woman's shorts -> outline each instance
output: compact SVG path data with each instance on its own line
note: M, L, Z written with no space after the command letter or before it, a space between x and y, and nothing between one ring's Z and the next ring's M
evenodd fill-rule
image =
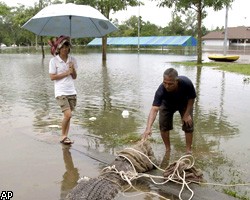
M76 95L63 95L61 96L56 97L57 103L60 107L61 107L62 111L63 112L68 109L70 108L72 112L75 108L77 100Z

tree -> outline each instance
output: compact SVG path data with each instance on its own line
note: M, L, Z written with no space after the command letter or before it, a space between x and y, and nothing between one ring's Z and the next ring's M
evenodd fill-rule
M30 45L34 44L35 39L35 35L32 33L26 30L21 28L23 24L31 18L44 7L50 4L51 4L51 0L39 0L39 3L35 3L33 7L30 6L28 7L23 6L25 5L19 4L16 6L12 7L8 7L8 6L0 2L0 35L1 35L0 39L6 43L8 45L14 44L21 45Z
M158 0L159 4L157 5L160 7L167 7L171 8L174 7L176 11L180 11L184 13L189 10L192 9L196 11L197 15L197 33L198 37L197 54L197 64L201 64L202 62L202 39L201 41L202 35L202 20L206 15L205 7L206 8L210 7L212 8L216 11L221 10L223 7L228 6L234 1L232 0L215 0L217 1L211 0Z
M8 21L7 15L8 16L9 16L11 12L9 7L4 3L0 2L0 44L3 43L7 44L8 39L5 38L7 37L3 37L8 34L8 26L6 25L6 21Z
M36 7L31 7L25 8L25 6L23 5L21 5L17 7L13 7L12 10L11 16L8 18L10 19L8 27L10 28L9 32L13 41L13 43L19 45L19 44L24 45L32 45L32 44L35 39L35 35L32 33L26 30L20 28L21 26L38 12L38 8Z
M190 10L188 10L188 12L186 14L185 25L184 29L186 30L186 34L189 35L194 36L192 37L197 37L197 13Z
M113 37L126 36L130 37L134 37L138 36L138 25L139 19L137 16L133 15L127 20L121 23L123 24L119 25L117 20L116 19L115 23L118 28L118 31L110 34ZM162 28L157 26L158 25L153 24L148 21L146 22L142 20L142 17L140 17L140 36L157 36L162 35Z
M169 22L167 27L165 28L164 29L164 33L165 35L174 36L181 35L185 35L185 23L182 21L181 16L177 15L175 12L172 12L172 20Z
M160 27L159 27L156 25L149 22L150 21L144 22L142 20L141 24L141 28L140 33L141 36L156 36L161 35L161 31Z
M101 12L107 19L110 19L110 17L109 17L111 12L116 12L118 11L127 9L128 6L137 6L139 2L138 0L97 0L69 0L66 2L70 2L78 4L89 5L95 8ZM102 39L102 57L103 61L106 61L106 57L107 41L107 36L104 36Z

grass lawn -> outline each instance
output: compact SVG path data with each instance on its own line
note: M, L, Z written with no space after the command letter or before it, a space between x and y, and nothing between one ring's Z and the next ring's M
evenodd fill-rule
M237 73L245 75L249 75L250 77L250 64L244 64L231 62L225 63L227 62L205 62L201 64L203 65L198 65L201 66L208 66L215 67L221 70L231 72ZM197 63L195 62L173 62L176 64L181 64L187 66L197 66Z

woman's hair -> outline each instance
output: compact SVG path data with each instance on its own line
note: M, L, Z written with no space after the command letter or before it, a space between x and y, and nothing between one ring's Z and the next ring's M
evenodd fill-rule
M51 38L48 42L48 43L51 47L51 54L54 56L59 54L59 51L61 47L65 44L70 47L72 46L70 42L70 37L66 36L62 36L64 35L61 36L56 38ZM70 49L69 50L70 52Z

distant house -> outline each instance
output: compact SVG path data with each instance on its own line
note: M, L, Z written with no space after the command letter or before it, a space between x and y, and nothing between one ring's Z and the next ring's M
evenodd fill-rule
M250 46L250 27L240 26L238 27L228 27L227 32L227 46ZM224 30L222 31L213 31L202 37L203 45L206 46L223 46L224 42L224 34L225 34Z

